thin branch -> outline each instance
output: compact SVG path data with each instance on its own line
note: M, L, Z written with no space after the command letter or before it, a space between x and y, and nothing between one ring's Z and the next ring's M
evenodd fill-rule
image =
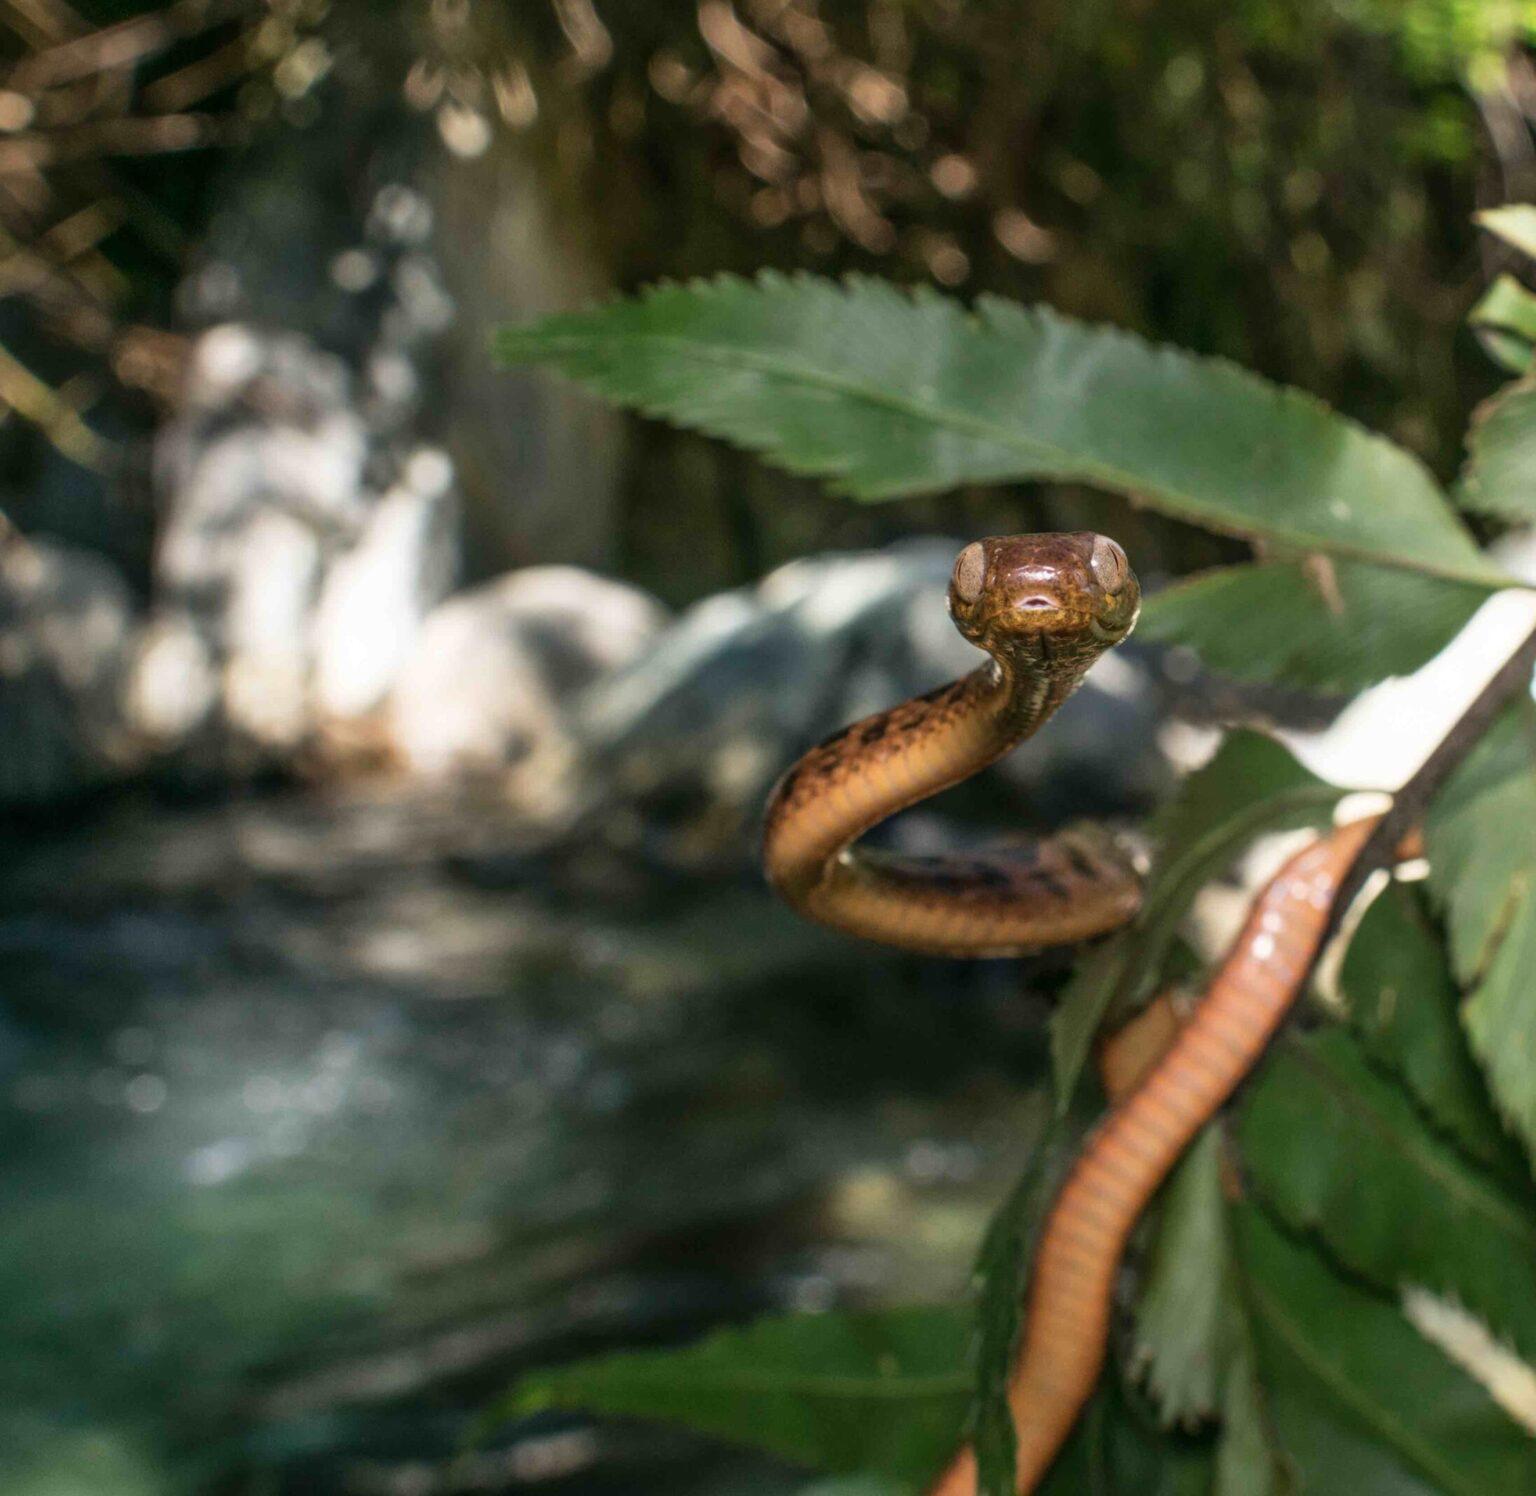
M62 453L88 468L99 469L104 466L109 449L57 392L34 374L4 348L0 346L0 401L39 427Z
M38 52L19 63L10 76L10 86L21 92L33 92L84 77L129 66L239 14L244 10L243 0L182 0L166 9L149 12Z
M1336 933L1350 906L1373 872L1395 863L1399 844L1421 821L1431 801L1476 745L1508 701L1529 687L1536 668L1536 630L1532 631L1508 658L1423 763L1394 796L1392 804L1341 881L1319 949Z

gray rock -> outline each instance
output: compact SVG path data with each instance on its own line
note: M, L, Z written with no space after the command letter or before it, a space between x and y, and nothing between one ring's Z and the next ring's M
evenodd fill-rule
M119 696L133 628L132 602L125 582L112 564L97 554L43 540L25 541L13 534L0 544L0 804L43 803L118 774L135 761L135 748L123 720Z
M634 588L570 567L536 567L518 571L443 603L426 620L390 699L388 737L395 756L412 774L429 779L500 776L514 802L542 821L558 821L570 811L574 789L571 777L576 755L570 707L592 683L640 657L663 625L665 614L653 599Z
M342 362L298 337L228 323L204 333L195 347L184 408L164 431L157 454L166 512L154 571L156 614L139 652L127 697L136 726L162 746L175 747L196 733L215 756L224 756L221 740L253 744L268 755L288 755L321 733L366 718L383 704L427 612L447 592L454 570L456 499L452 464L436 449L418 447L387 466L394 478L382 492L374 486L371 456L379 435L364 418L370 399Z
M753 824L775 779L804 749L862 715L887 707L974 668L982 656L952 628L944 595L958 541L922 541L875 552L798 561L776 571L758 585L705 600L684 614L639 660L590 686L576 711L589 804L596 821L634 828L677 814L688 861L753 855ZM1105 659L1044 733L1005 762L1002 771L1016 787L1028 787L1050 817L1122 809L1146 799L1164 771L1153 737L1157 709L1149 675L1128 653Z

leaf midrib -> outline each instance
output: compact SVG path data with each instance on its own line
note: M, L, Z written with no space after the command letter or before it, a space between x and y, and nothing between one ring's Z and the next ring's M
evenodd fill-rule
M1419 1470L1455 1496L1485 1496L1474 1487L1463 1484L1455 1468L1441 1463L1433 1450L1417 1441L1407 1426L1386 1408L1357 1392L1351 1382L1336 1373L1326 1357L1317 1353L1298 1326L1268 1293L1249 1278L1245 1296L1303 1365L1338 1403L1382 1437L1385 1443L1416 1465Z
M839 375L757 350L720 346L672 334L619 331L605 331L602 335L546 333L527 337L516 332L502 335L501 348L532 352L586 351L601 345L628 344L652 346L685 352L702 363L753 371L823 389L936 426L944 426L1036 458L1046 457L1060 464L1064 474L1083 475L1113 490L1144 496L1157 493L1168 507L1198 516L1204 528L1246 539L1258 535L1309 550L1457 582L1492 588L1520 587L1522 583L1496 569L1448 564L1386 553L1293 528L1277 526L1247 529L1216 513L1200 500L1166 485L1149 488L1139 476L1072 452L1066 448L969 415L948 405L925 403L849 376Z

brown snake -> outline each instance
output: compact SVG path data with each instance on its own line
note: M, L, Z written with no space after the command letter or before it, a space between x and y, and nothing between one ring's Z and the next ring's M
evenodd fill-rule
M860 835L889 816L978 772L1038 729L1077 687L1098 656L1129 634L1139 610L1140 589L1119 545L1103 536L1080 533L1002 537L973 542L958 557L949 586L949 612L961 633L991 657L970 674L942 688L856 723L810 751L781 779L767 807L763 851L766 874L777 891L803 915L847 932L913 950L965 958L1015 955L1101 935L1130 919L1140 904L1140 884L1134 870L1101 839L1069 832L1016 851L966 858L899 856L851 846Z
M960 681L850 726L804 756L783 778L768 803L763 857L770 882L802 914L839 929L906 948L955 956L999 956L1083 940L1123 924L1139 906L1140 885L1127 863L1071 835L1058 836L1017 855L953 858L899 857L856 848L853 841L884 818L973 774L1035 731L1072 692L1099 655L1131 631L1139 605L1139 588L1119 546L1100 535L1009 536L976 542L961 552L950 583L949 604L956 626L992 658ZM1188 1024L1091 1136L1054 1201L1035 1250L1021 1349L1008 1385L1017 1438L1016 1491L1030 1493L1050 1467L1096 1384L1104 1359L1116 1273L1133 1225L1185 1147L1237 1088L1283 1019L1325 934L1333 896L1375 822L1342 827L1299 852L1259 896L1235 945ZM964 1447L930 1487L930 1496L972 1496L978 1487L974 1456Z

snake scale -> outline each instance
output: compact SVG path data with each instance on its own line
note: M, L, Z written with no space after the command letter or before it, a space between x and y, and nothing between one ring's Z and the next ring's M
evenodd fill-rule
M1074 831L1007 853L949 858L901 856L854 845L863 834L889 816L974 774L1037 730L1078 686L1095 659L1131 632L1139 609L1139 587L1120 546L1102 535L1075 533L995 537L963 549L950 579L949 606L955 625L989 658L963 679L846 728L806 754L782 777L765 816L764 863L769 882L801 914L837 929L904 948L958 957L1010 956L1102 935L1131 919L1141 900L1137 874L1104 842ZM1025 1496L1042 1480L1094 1388L1105 1357L1116 1273L1135 1222L1188 1143L1229 1097L1258 1059L1291 1005L1323 939L1337 887L1375 824L1367 819L1341 827L1300 851L1259 895L1241 933L1185 1028L1091 1135L1054 1200L1035 1250L1020 1351L1010 1378L1009 1397L1017 1434L1016 1491ZM973 1454L963 1447L930 1487L930 1496L972 1496L978 1485Z

